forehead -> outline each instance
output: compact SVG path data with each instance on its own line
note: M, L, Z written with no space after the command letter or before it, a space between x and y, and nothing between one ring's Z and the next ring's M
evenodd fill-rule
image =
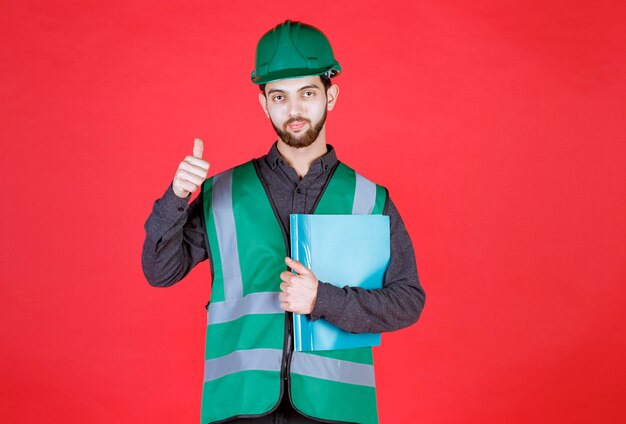
M266 91L273 90L278 90L287 92L290 91L297 91L304 87L309 87L313 85L322 88L323 84L320 76L306 76L308 77L290 78L266 83Z

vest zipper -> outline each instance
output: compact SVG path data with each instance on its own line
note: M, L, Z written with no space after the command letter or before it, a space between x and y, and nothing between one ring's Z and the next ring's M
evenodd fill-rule
M283 381L287 384L288 379L292 354L292 333L293 335L292 312L287 312L285 317L286 321L286 329L284 350L285 352L283 364Z
M289 368L292 352L291 344L293 330L292 319L292 312L285 312L285 329L283 351L283 355L281 367L281 379L288 395L289 385ZM282 233L285 246L286 255L290 256L290 243L288 234L281 220L275 204L271 195L270 194L265 181L261 173L256 159L254 159L253 163L256 173L269 201ZM284 394L281 387L281 399ZM286 271L290 271L288 267Z

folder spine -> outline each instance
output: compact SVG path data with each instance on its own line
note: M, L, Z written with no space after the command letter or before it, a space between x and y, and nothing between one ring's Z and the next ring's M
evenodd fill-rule
M290 221L291 247L291 258L300 262L310 270L312 266L311 261L310 237L311 233L310 228L310 219L306 216L292 213ZM304 315L293 313L294 335L294 351L313 350L313 344L310 318Z

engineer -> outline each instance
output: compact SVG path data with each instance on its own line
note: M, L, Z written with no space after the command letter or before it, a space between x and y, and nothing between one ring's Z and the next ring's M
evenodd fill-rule
M250 79L260 87L259 102L278 136L266 155L209 177L209 164L202 140L194 139L191 155L183 159L163 196L157 200L145 225L146 234L142 257L143 272L151 286L168 287L183 279L197 264L209 258L213 282L209 303L201 423L378 423L376 392L371 347L321 352L293 352L292 313L307 314L314 320L323 319L353 334L396 331L417 321L425 304L425 292L420 285L412 243L388 191L339 161L336 150L327 141L325 122L338 101L339 89L334 80L342 70L325 35L315 27L288 20L264 34L257 45L255 67ZM391 235L391 257L381 290L368 290L319 281L311 270L288 258L289 213L316 213L343 214L364 213L389 215ZM200 195L189 204L190 195L198 190Z

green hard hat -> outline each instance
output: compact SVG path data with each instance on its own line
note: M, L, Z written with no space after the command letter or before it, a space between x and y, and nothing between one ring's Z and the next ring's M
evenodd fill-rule
M252 72L251 77L252 82L256 84L264 84L268 82L282 79L326 74L331 78L341 73L341 67L335 58L329 42L325 35L318 29L306 24L287 20L266 33L259 41L256 52L255 68Z

